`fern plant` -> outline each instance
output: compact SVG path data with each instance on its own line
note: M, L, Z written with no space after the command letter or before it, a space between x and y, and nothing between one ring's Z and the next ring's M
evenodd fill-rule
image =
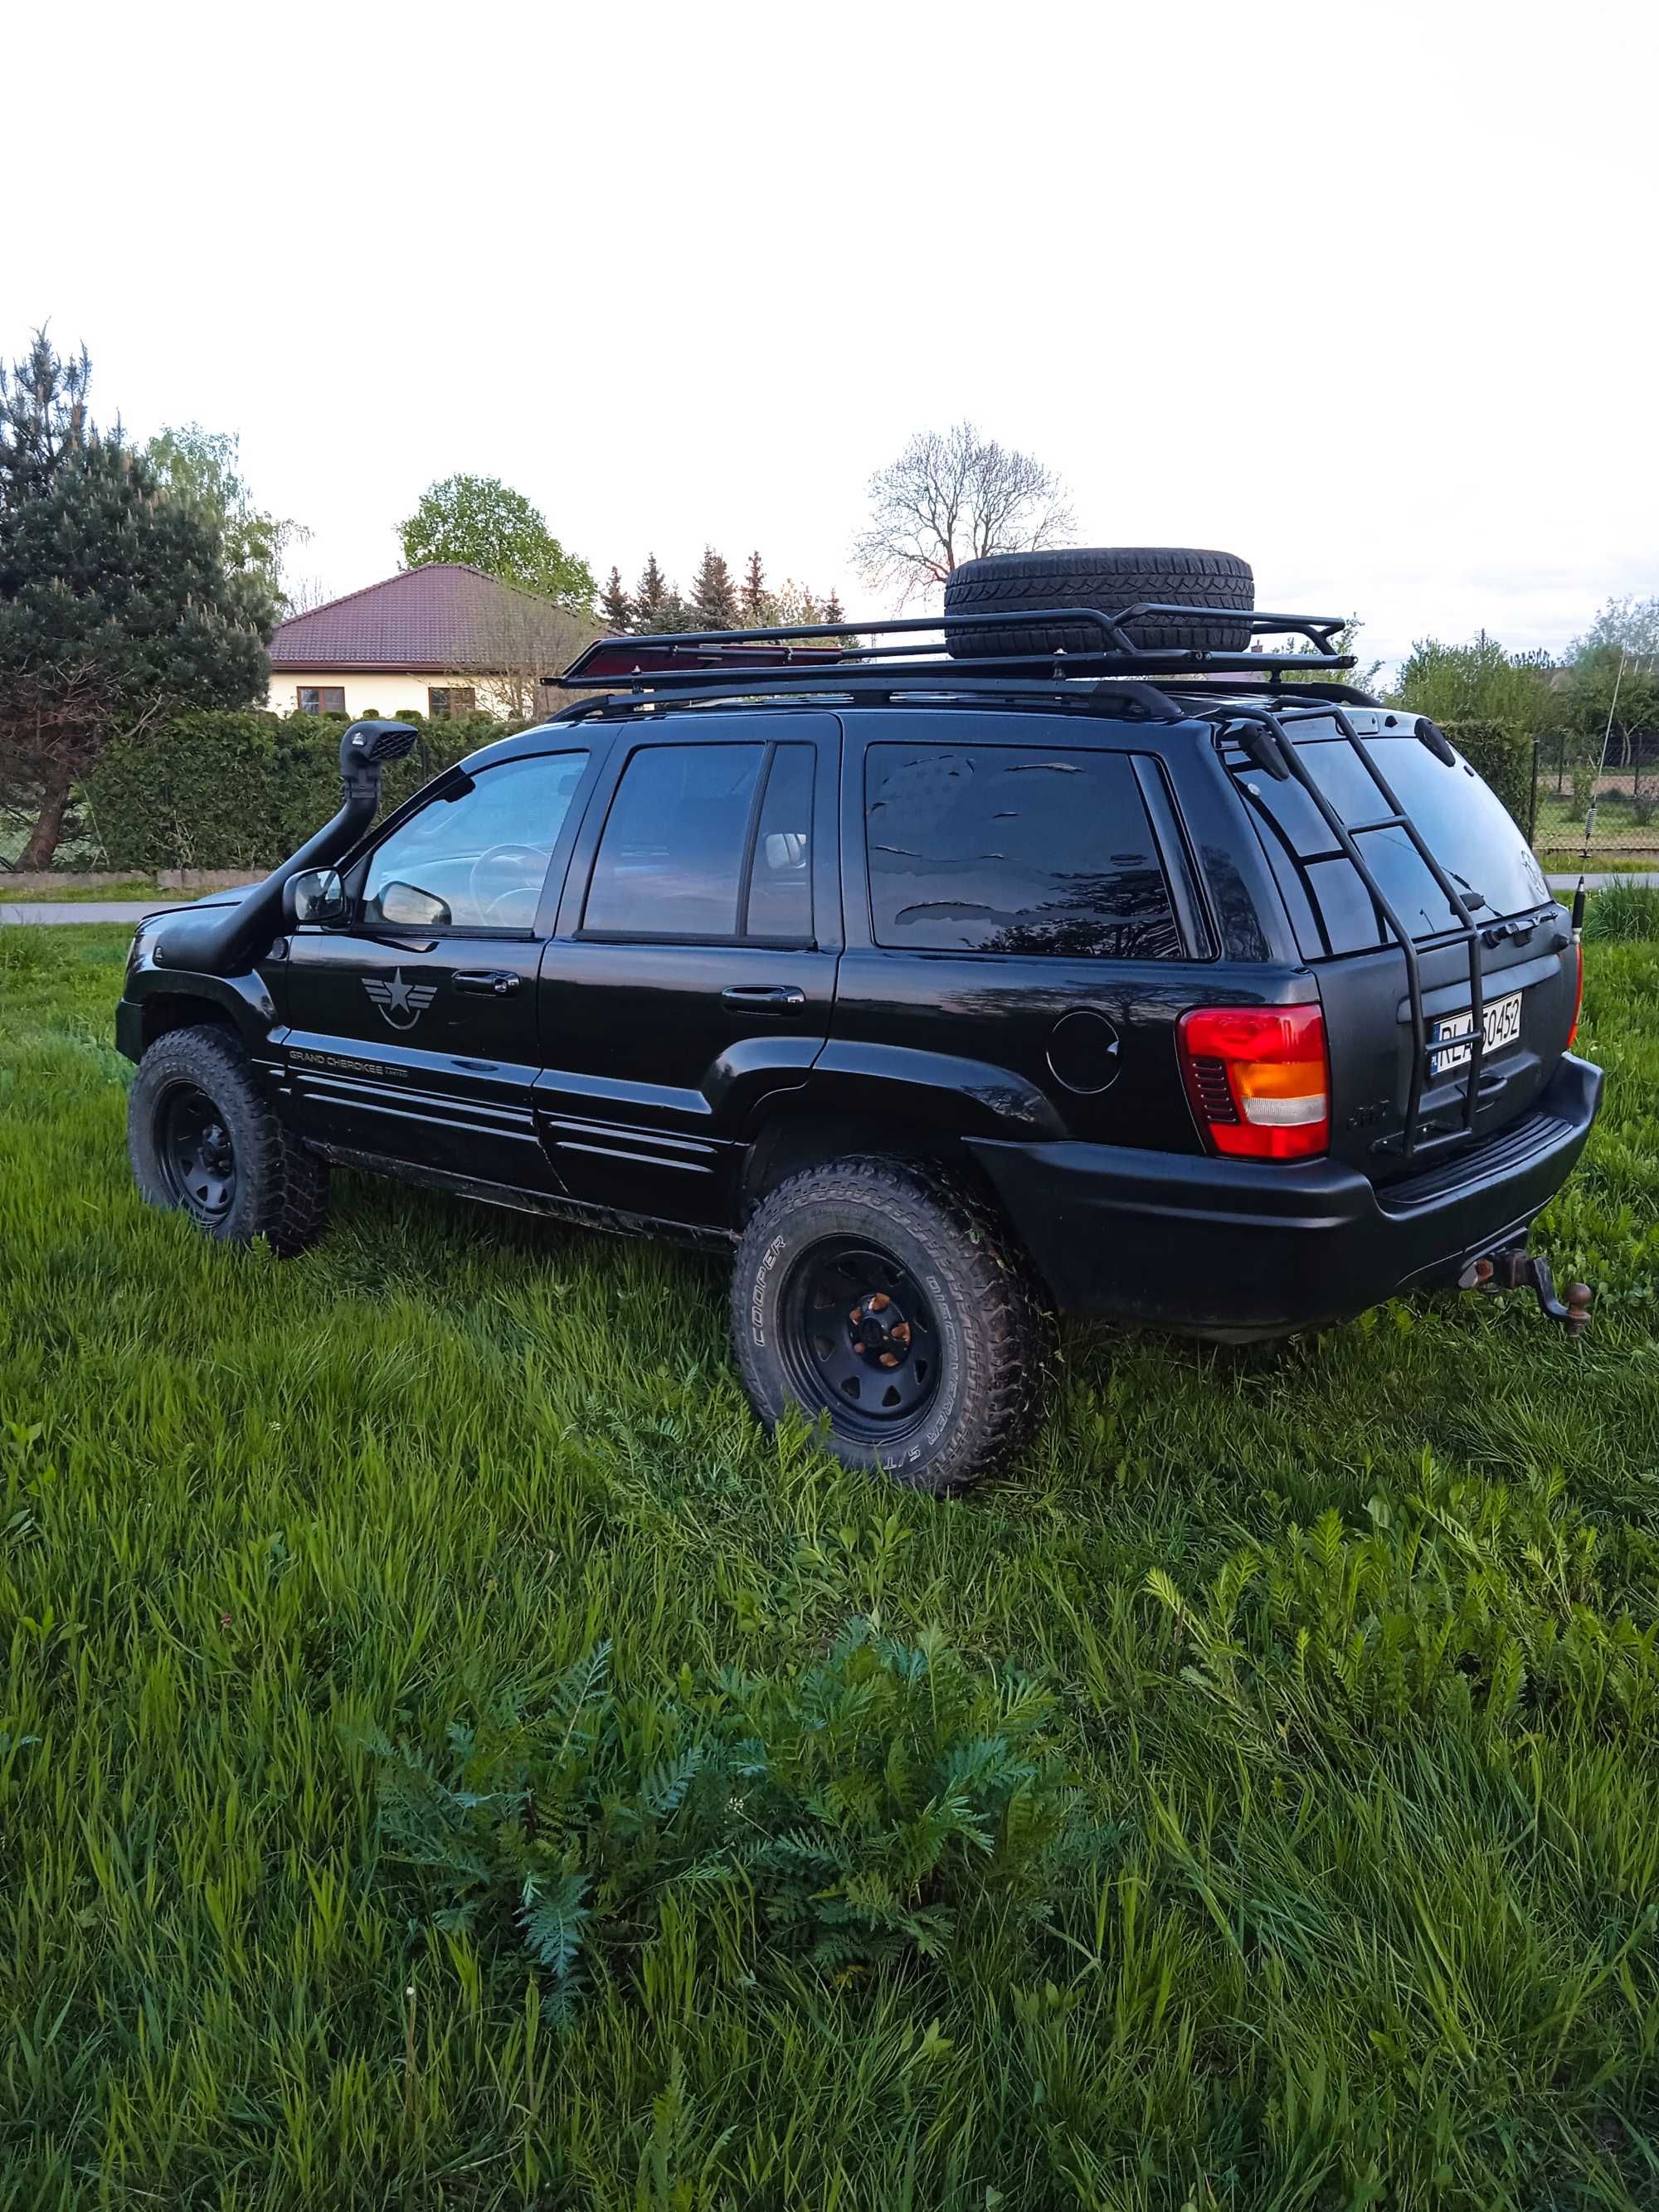
M446 1924L488 1928L524 1946L544 1970L567 2018L596 1952L636 1947L659 1927L665 1900L715 1891L742 1902L757 1956L775 1952L842 1978L887 1960L943 1958L970 1921L995 1913L1017 1929L1042 1922L1063 1868L1093 1841L1079 1800L1044 1730L1049 1701L1037 1685L1018 1674L980 1675L933 1632L908 1646L878 1635L862 1620L853 1622L824 1659L800 1671L765 1677L729 1669L699 1686L684 1672L670 1690L623 1697L611 1682L606 1647L584 1656L533 1714L512 1703L478 1722L451 1724L441 1746L428 1750L380 1735L365 1742L377 1768L385 1856L416 1881L426 1911Z

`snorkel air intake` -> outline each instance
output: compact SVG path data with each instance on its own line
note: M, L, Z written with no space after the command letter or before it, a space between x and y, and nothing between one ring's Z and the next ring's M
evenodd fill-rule
M189 914L166 927L156 941L155 957L159 964L204 974L230 975L246 971L266 952L283 928L283 890L289 878L307 870L335 865L359 841L378 811L383 767L405 757L417 740L417 731L409 724L389 720L360 720L350 724L341 740L342 805L335 817L232 908Z

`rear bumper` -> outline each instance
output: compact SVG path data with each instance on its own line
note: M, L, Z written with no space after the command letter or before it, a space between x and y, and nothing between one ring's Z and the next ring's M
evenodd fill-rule
M1518 1239L1566 1178L1581 1152L1600 1101L1601 1070L1569 1054L1530 1112L1508 1130L1379 1192L1361 1173L1326 1161L1285 1166L1069 1143L1022 1145L980 1139L969 1141L1059 1304L1070 1310L1223 1336L1267 1334L1352 1316L1407 1289L1454 1282L1468 1261Z

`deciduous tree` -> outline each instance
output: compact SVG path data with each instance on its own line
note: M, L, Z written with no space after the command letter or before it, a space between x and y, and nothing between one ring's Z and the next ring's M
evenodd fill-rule
M855 541L855 557L867 583L893 594L900 605L938 591L963 561L994 553L1047 549L1071 543L1074 520L1060 478L1035 458L984 438L970 422L963 422L946 431L919 431L893 463L871 477L871 522Z
M580 614L592 611L596 587L588 564L564 549L532 501L496 478L458 474L429 486L399 530L404 567L410 568L439 562L464 562Z
M1531 738L1551 722L1556 708L1550 686L1551 662L1545 653L1508 653L1498 641L1483 631L1466 645L1449 645L1432 638L1417 641L1400 672L1397 696L1401 704L1438 722L1465 720L1493 721L1516 735Z
M295 547L308 540L311 532L292 519L280 518L256 506L240 470L240 440L234 434L210 432L195 423L166 428L149 439L142 453L165 496L186 504L219 532L226 568L231 575L251 577L267 598L280 604L284 615L300 611L283 580L285 556Z

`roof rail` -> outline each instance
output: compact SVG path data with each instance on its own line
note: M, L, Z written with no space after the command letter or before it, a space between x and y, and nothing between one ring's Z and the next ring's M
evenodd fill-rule
M990 689L1070 693L1078 678L1133 678L1139 705L1159 719L1170 719L1155 679L1240 674L1266 680L1282 672L1343 671L1354 665L1353 658L1334 649L1347 617L1277 614L1143 601L1110 617L1096 609L1068 607L609 637L588 647L554 683L566 689L601 690L625 683L629 704L670 693L891 692ZM1139 647L1129 633L1139 622L1172 620L1242 626L1253 639L1297 636L1306 642L1295 652L1217 652ZM959 651L963 632L1056 627L1096 632L1101 644L1086 651L1049 651L1035 642L1030 654L975 655Z

